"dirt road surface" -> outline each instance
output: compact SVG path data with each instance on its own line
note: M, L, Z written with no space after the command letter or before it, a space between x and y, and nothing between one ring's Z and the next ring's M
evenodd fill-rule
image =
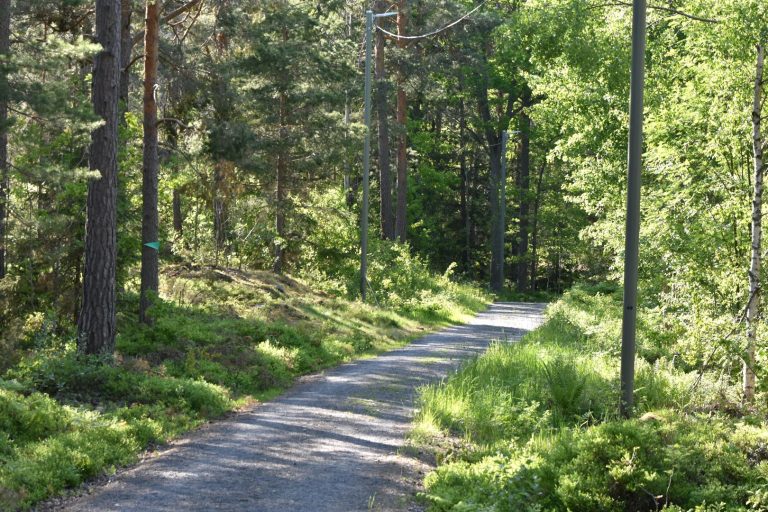
M172 512L203 511L350 512L371 510L388 511L420 510L413 497L428 467L421 461L398 453L411 424L417 387L440 379L469 357L483 352L492 340L514 341L541 323L543 304L497 303L465 325L451 327L424 337L403 348L372 358L351 363L303 380L279 398L227 419L210 425L175 443L161 454L115 476L105 485L91 488L88 494L67 502L63 511L149 511Z

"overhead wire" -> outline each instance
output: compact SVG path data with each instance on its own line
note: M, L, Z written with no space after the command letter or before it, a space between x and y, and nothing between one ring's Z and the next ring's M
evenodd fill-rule
M416 40L434 36L451 28L457 25L468 18L484 6L488 0L483 0L481 3L461 17L449 24L441 28L424 34L412 36L405 36L396 34L386 30L378 25L376 25L376 29L389 36L390 37L400 40Z

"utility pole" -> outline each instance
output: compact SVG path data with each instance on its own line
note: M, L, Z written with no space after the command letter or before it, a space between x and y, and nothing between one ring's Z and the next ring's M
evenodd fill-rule
M364 106L364 123L366 128L364 138L362 183L363 187L363 201L360 220L361 238L360 288L362 301L365 302L367 297L367 272L368 232L369 198L370 155L371 133L371 84L372 80L371 73L373 27L374 18L398 15L394 12L375 15L372 10L367 10L366 15L366 35L365 48L366 56L365 63Z
M620 412L622 416L627 417L632 413L634 388L636 343L637 293L639 255L640 203L643 148L643 116L645 69L646 27L646 0L633 0L632 52L628 170L627 207L625 248L624 298L622 330L621 372L621 395Z

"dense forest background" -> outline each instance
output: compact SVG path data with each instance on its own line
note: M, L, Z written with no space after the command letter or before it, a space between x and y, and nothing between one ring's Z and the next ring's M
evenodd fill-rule
M561 291L580 278L617 279L622 268L630 13L625 3L582 0L516 1L487 1L470 19L432 37L399 41L377 30L375 94L373 237L407 242L402 250L442 273L455 262L458 276L488 282L497 217L502 130L511 131L507 151L505 250L506 285L519 291ZM274 270L302 276L352 296L356 292L358 241L364 8L399 10L401 17L376 20L390 33L419 34L444 26L477 5L462 1L375 3L344 1L167 1L159 6L159 71L152 89L159 116L159 232L160 262ZM644 177L641 286L645 305L674 315L674 325L701 341L726 328L747 302L753 163L752 115L757 43L766 40L765 5L758 1L738 0L725 2L679 1L649 9L646 170ZM42 312L51 328L62 329L76 321L81 308L87 187L97 177L88 167L90 136L98 121L91 106L91 66L98 47L91 36L95 20L92 1L69 0L51 3L12 1L8 51L3 64L3 99L7 112L1 219L2 324L10 326ZM117 188L117 290L135 290L142 249L142 201L144 9L140 3L123 0ZM381 242L372 247L371 289L384 300L393 277L391 244Z
M425 330L461 321L495 298L539 299L565 295L549 311L546 324L517 347L495 348L442 385L422 390L421 431L464 432L471 447L426 482L437 511L475 492L478 501L505 495L511 511L534 499L545 509L595 510L609 501L624 511L727 502L764 510L768 501L766 348L761 305L762 228L766 101L764 63L768 34L768 3L762 0L662 0L648 4L638 340L638 412L654 412L649 421L616 417L625 219L632 3L620 0L221 0L0 0L0 510L25 507L136 457L140 451L289 384L294 377L400 345ZM377 19L375 26L369 266L366 303L360 300L363 118L364 12L398 14ZM690 485L669 502L673 472Z

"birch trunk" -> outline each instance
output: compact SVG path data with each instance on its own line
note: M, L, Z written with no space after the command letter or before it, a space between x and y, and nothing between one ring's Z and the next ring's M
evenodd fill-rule
M747 310L747 338L748 342L743 367L743 391L745 401L750 402L754 400L755 386L755 348L761 307L760 284L761 262L762 229L763 177L764 173L763 158L764 142L761 129L763 85L763 74L765 49L763 45L757 45L756 72L752 117L754 162L754 184L752 208L751 251L751 261L749 273L749 302Z

